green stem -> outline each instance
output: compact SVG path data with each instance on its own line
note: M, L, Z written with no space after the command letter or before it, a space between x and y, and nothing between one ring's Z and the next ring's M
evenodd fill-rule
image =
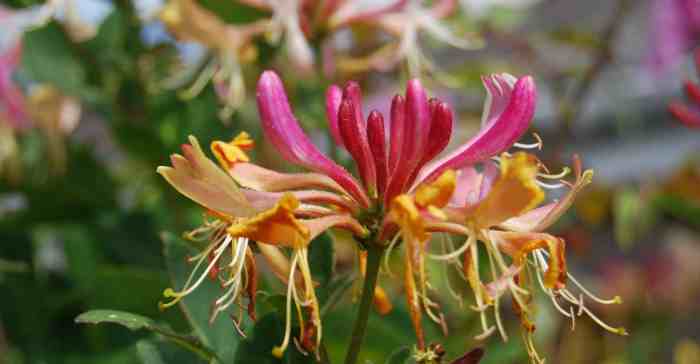
M358 358L365 334L370 309L374 295L375 288L377 283L378 275L383 249L373 246L369 243L368 251L366 271L362 294L358 314L356 318L352 334L351 342L348 348L344 364L355 364Z

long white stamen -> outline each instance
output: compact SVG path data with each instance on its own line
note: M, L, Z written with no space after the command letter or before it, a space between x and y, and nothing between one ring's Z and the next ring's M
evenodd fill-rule
M273 348L273 355L274 355L280 358L286 349L289 343L291 332L291 305L293 292L292 292L295 283L294 276L296 268L298 257L297 252L294 252L290 267L290 271L288 281L286 304L285 332L283 341L281 345Z
M470 235L464 244L458 249L450 253L442 255L428 254L428 256L432 259L440 261L445 261L454 259L458 257L463 253L469 248L470 244L474 243L475 238Z
M226 248L230 243L232 239L228 235L219 248L215 251L216 255L212 260L198 280L188 288L183 291L175 293L176 296L184 296L190 293L200 285L208 275L209 271L213 268L215 264L217 264L220 257Z
M540 181L536 179L535 178L535 182L541 187L547 189L558 189L562 188L566 186L566 184L560 182L560 183L551 184Z
M604 304L618 304L622 303L621 297L616 296L611 299L603 299L595 295L589 291L572 276L571 274L567 273L568 279L572 282L585 294L590 298L599 303Z
M398 232L391 241L390 245L389 245L385 254L384 255L384 268L387 274L393 277L395 276L390 267L389 262L390 255L398 241L400 235Z
M537 177L543 178L546 179L558 180L567 176L571 171L572 170L568 167L564 167L560 173L555 175L556 174L541 173L537 173Z
M536 149L541 150L543 146L543 142L541 138L537 133L533 133L533 137L537 140L536 141L535 143L528 144L518 143L514 143L514 147L516 147L522 149Z

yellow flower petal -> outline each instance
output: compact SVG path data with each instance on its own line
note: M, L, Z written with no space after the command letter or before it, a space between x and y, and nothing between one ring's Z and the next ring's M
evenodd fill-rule
M428 236L423 219L416 205L411 197L407 195L399 195L392 202L390 213L403 232L403 234L408 234L422 242L423 241L427 240Z
M218 160L220 165L226 170L229 170L235 163L242 162L249 162L250 160L245 151L250 149L254 146L254 142L246 132L241 132L231 141L227 143L220 141L213 141L210 147L212 152Z
M487 228L498 224L512 217L518 216L538 206L544 199L544 193L535 181L538 170L538 162L534 156L520 151L512 156L503 155L500 160L501 174L483 201L478 206L473 214L476 225L481 228Z
M440 208L445 206L449 201L455 189L456 185L457 173L453 170L447 170L439 177L431 183L420 185L416 190L415 198L416 204L422 207L426 207L432 205Z
M310 230L294 217L294 210L299 206L299 202L292 194L286 193L282 197L275 206L256 215L247 219L242 219L228 228L228 233L234 236L243 236L262 243L286 246L296 248L303 247L308 244L310 236Z

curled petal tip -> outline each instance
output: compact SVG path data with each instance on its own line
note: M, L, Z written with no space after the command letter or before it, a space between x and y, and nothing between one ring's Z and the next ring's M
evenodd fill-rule
M483 161L508 149L526 132L534 115L537 97L537 92L534 80L531 76L523 76L512 85L509 77L502 75L497 75L492 78L490 84L485 83L489 96L486 101L481 131L469 141L445 157L427 166L420 172L419 181L436 177L443 171L450 168L459 168Z
M262 122L262 127L268 141L270 141L287 161L303 166L312 170L322 172L332 178L354 197L364 205L368 203L365 193L347 171L329 159L319 151L302 129L293 113L281 80L274 71L264 71L258 81L257 94L258 111Z

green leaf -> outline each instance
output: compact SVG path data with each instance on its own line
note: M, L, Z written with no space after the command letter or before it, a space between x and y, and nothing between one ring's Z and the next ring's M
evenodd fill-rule
M71 94L76 95L80 94L85 78L85 72L77 56L71 50L75 48L65 34L57 24L51 23L45 27L25 33L23 42L22 59L22 67L32 80L51 84Z
M211 303L221 295L221 288L206 278L199 287L185 297L179 304L194 332L205 345L212 348L222 363L232 363L239 343L240 337L229 318L223 313L210 326L209 318ZM164 254L174 289L182 288L190 273L192 267L186 263L186 257L197 253L195 249L186 244L183 240L170 233L162 233L161 237L164 244Z
M272 355L272 349L276 346L281 344L284 336L284 319L277 314L272 313L265 316L257 322L251 336L242 342L235 358L235 364L274 364L285 363L289 364L306 363L317 363L313 355L305 356L298 352L294 344L290 342L283 358L279 360Z
M136 345L137 353L143 364L165 364L161 354L158 349L154 343L148 340L140 340Z
M385 363L386 364L405 364L411 357L411 349L408 347L400 347L390 354Z
M616 194L613 203L613 210L615 219L614 230L615 236L618 243L622 248L627 249L631 247L634 242L647 233L652 228L656 221L655 212L648 200L643 197L640 192L634 189L626 189Z
M334 270L334 245L331 236L327 233L323 233L312 241L309 246L309 262L314 280L318 282L320 286L319 289L324 289L332 279Z
M700 229L700 205L699 205L691 200L670 194L665 194L657 197L654 201L654 205L656 208L664 213L689 224L696 228Z
M189 352L184 352L177 347L166 341L159 340L156 338L140 339L135 345L135 353L143 364L179 364L204 363L202 359L195 356Z
M201 342L196 338L179 334L174 332L169 329L159 326L150 318L127 312L112 310L92 310L79 315L75 320L76 323L89 324L112 323L121 325L134 331L139 330L147 330L161 335L179 346L196 354L202 358L208 360L212 359L214 355L210 350L203 346Z

